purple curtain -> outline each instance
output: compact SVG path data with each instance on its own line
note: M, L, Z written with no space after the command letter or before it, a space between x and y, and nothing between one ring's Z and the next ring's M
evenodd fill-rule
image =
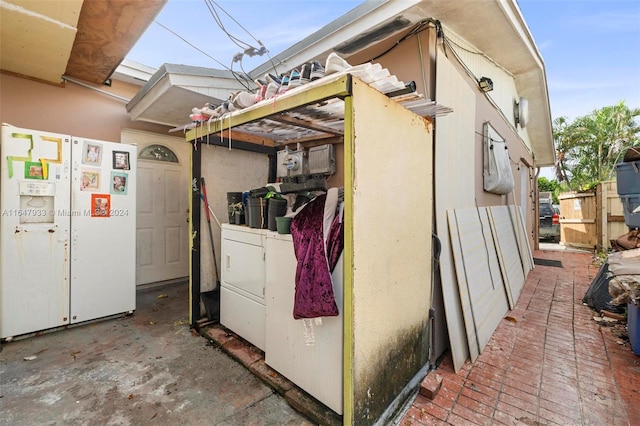
M333 272L343 248L344 243L343 232L343 224L341 215L336 215L331 225L327 239L327 255L330 271Z
M311 201L292 219L291 230L295 255L297 260L297 266L295 280L295 294L293 315L295 319L312 318L327 316L335 316L339 314L334 295L330 269L323 236L323 223L326 194L322 194ZM335 266L336 258L331 269Z

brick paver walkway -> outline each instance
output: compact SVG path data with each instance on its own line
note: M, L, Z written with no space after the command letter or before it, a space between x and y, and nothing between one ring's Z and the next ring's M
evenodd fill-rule
M457 374L453 371L451 360L447 356L437 369L428 374L439 374L443 379L443 386L432 401L419 394L399 425L438 425L442 424L463 425L471 424L488 425L640 425L640 356L634 355L628 343L618 337L623 327L601 326L592 319L596 313L582 303L582 298L600 268L592 264L592 254L566 251L535 251L534 257L562 261L562 267L538 266L530 273L515 308L508 313L509 319L503 319L484 351L473 364L467 362Z

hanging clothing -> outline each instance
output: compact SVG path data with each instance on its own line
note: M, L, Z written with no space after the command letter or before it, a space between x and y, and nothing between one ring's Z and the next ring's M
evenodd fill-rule
M328 192L317 197L305 205L303 209L296 214L291 223L291 229L294 251L297 261L293 315L295 319L312 318L327 316L337 316L339 312L335 300L331 275L343 247L341 214L336 215L338 203L338 188L331 188Z

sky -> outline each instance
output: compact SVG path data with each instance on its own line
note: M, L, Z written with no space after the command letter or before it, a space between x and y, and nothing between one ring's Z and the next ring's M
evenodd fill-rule
M623 100L631 108L640 108L640 0L518 0L521 11L545 63L552 119L563 116L570 120L589 114L596 109L613 105ZM335 0L273 0L269 1L229 0L170 0L128 55L127 59L156 68L167 63L249 71L268 60L267 55L250 57L245 55L241 63L232 64L233 56L244 50L245 43L259 48L258 40L264 45L272 57L359 5L363 1ZM227 31L242 42L241 47L233 43L217 24L212 10L216 11L220 20Z
M623 99L629 107L640 108L640 0L518 0L521 11L545 62L552 117L566 116L571 120L605 106L613 105ZM228 0L170 0L128 55L128 59L156 68L165 63L181 64L215 68L232 67L232 57L244 49L233 43L215 22L211 9L215 10L227 31L243 42L259 47L257 40L261 41L271 55L275 55L362 3L362 1L334 0L315 1L307 0L270 1ZM265 56L244 57L242 63L244 70L249 71L269 59ZM234 63L233 70L239 70L240 63ZM186 39L194 48L181 39Z

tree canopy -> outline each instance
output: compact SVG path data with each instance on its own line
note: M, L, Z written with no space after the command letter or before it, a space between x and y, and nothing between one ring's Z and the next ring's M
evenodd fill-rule
M557 152L556 173L558 180L566 182L567 189L572 191L585 190L593 187L602 181L614 179L615 173L615 164L621 162L627 149L633 146L640 145L640 127L635 119L640 115L640 108L630 109L623 100L617 104L594 110L591 114L577 118L570 123L566 117L558 117L553 122L553 133Z
M554 204L558 204L559 200L558 196L560 192L560 185L558 181L554 180L550 180L545 177L538 177L538 187L539 191L546 192L551 192L553 201Z

